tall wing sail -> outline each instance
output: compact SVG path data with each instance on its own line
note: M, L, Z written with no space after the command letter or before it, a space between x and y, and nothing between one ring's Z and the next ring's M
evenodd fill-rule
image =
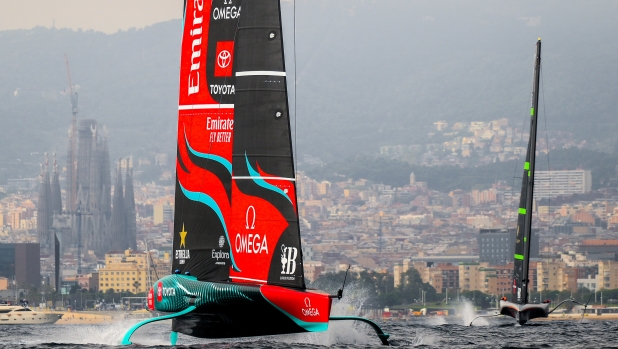
M235 90L234 63L234 43L240 12L239 0L192 0L185 3L184 27L181 52L177 155L173 255L173 269L184 273L188 272L202 281L228 281L230 268L236 268L230 249L231 228L232 152L234 125L234 94Z
M290 129L279 0L254 0L243 2L236 43L235 74L236 78L232 197L232 228L231 245L235 260L240 271L231 270L230 277L235 282L255 282L281 285L301 288L305 288L297 209L295 176Z
M533 201L533 192L537 126L537 121L538 99L540 68L541 54L541 40L537 41L537 48L534 65L534 76L531 103L530 135L522 180L522 187L520 199L514 261L513 301L523 304L528 303L528 295L529 283L528 274L530 251Z

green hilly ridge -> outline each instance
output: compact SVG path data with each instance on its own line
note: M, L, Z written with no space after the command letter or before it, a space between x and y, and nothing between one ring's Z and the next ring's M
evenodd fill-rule
M409 175L413 172L417 181L427 182L429 188L443 192L459 189L469 191L475 186L487 186L498 181L506 181L507 184L519 187L523 173L523 160L518 162L514 161L498 162L476 167L462 168L455 166L419 166L400 161L376 157L361 156L319 166L307 167L306 171L309 176L319 180L340 181L344 178L365 179L397 187L401 187L409 182ZM617 177L618 152L614 154L574 148L554 150L547 156L543 154L538 156L536 170L573 170L581 168L591 170L592 176L592 189L598 189L607 186L610 180Z

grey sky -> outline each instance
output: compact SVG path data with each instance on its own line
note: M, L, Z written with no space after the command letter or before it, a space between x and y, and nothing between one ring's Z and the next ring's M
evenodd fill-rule
M57 28L65 28L101 31L107 33L113 33L119 30L126 30L133 27L140 28L156 23L182 17L183 0L105 0L99 1L85 0L0 0L0 30L29 29L38 26L51 27L54 22Z

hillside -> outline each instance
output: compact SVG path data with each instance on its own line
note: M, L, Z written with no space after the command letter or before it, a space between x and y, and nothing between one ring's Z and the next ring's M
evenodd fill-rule
M361 154L373 156L381 145L418 144L426 142L426 134L434 121L485 121L505 117L521 125L528 111L534 44L539 35L543 38L543 87L541 116L546 116L549 129L570 131L597 149L611 150L618 127L618 43L613 36L618 30L618 2L597 0L594 7L582 2L560 1L503 3L482 1L460 2L404 1L298 0L296 14L296 58L293 46L293 14L290 2L284 2L284 24L289 82L297 75L297 90L290 89L291 109L297 113L294 133L298 158L310 155L329 162ZM39 28L0 32L0 122L3 131L0 140L0 183L10 174L37 172L44 151L56 151L64 164L67 131L70 121L69 97L62 93L67 87L64 54L69 56L73 81L79 85L80 118L95 118L108 127L112 157L165 152L174 156L179 51L182 21L178 20L109 35L97 32Z

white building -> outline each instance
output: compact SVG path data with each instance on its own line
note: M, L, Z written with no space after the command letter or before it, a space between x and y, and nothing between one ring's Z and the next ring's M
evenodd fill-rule
M597 284L598 286L597 280L596 278L592 278L589 274L588 278L584 279L577 279L577 286L579 290L583 287L587 288L589 290L594 292L594 291L598 290Z
M562 171L535 171L534 195L536 199L550 198L563 195L581 194L589 192L591 189L592 179L590 170L564 170Z

